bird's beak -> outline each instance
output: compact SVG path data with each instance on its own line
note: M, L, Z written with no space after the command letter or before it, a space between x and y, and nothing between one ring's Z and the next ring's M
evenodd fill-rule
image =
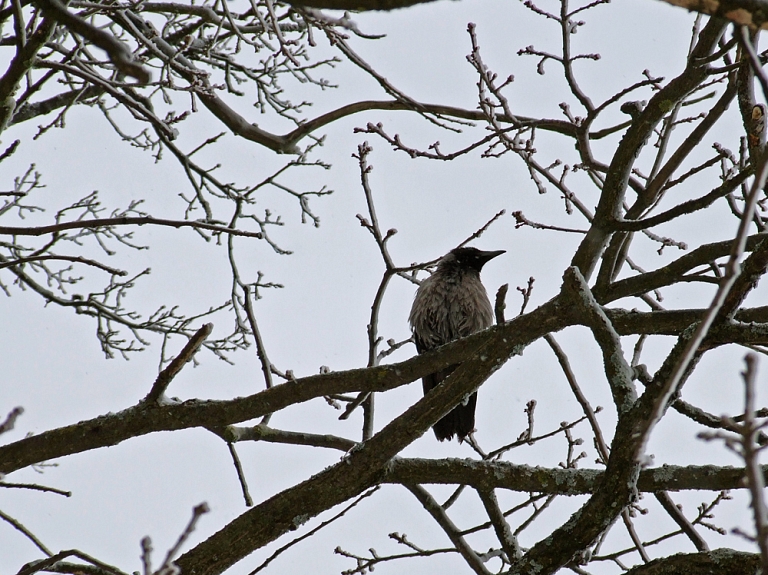
M496 257L507 252L504 250L499 250L495 251L481 251L481 258L484 264Z

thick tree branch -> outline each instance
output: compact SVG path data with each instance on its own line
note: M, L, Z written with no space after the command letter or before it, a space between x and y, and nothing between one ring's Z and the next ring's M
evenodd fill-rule
M621 212L631 171L641 150L646 144L656 126L669 112L670 106L684 98L708 77L708 67L695 62L698 58L706 58L715 48L727 25L725 21L715 18L709 21L701 33L688 65L683 73L654 95L626 132L613 156L602 190L592 225L576 252L571 263L579 269L584 277L589 279L613 232L612 223L621 219Z
M14 125L51 112L55 110L73 105L74 103L95 98L104 94L106 90L100 86L91 85L83 89L71 90L43 100L31 103L27 103L17 108L14 113L9 125Z
M681 216L698 211L710 206L717 200L731 193L747 180L753 171L746 169L702 197L684 202L656 215L637 220L623 219L614 223L616 229L622 231L641 231L673 220Z
M700 575L744 575L748 573L757 573L760 565L760 555L729 549L717 549L712 551L687 554L678 554L653 560L646 564L627 570L625 575L679 575L683 574Z
M364 391L380 392L395 388L456 363L466 361L481 348L490 350L483 356L490 360L505 360L548 332L561 330L573 320L563 311L557 298L524 316L519 317L501 326L497 326L397 364L316 375L291 381L250 396L226 401L191 400L177 404L150 406L143 403L125 410L43 433L0 447L0 472L8 473L35 463L97 448L115 445L127 439L154 432L195 427L215 428L250 420L308 400L334 394ZM471 389L467 389L450 396L448 401L453 403L444 407L446 414L452 405L458 404Z
M727 19L735 23L747 26L751 29L768 29L768 3L764 0L662 0L670 4L681 7L691 11Z
M296 1L290 0L289 3L298 7L307 7L334 10L375 11L387 11L404 8L424 3L431 2L435 0L364 0L360 1L354 0L300 0Z
M180 558L177 563L184 573L192 575L214 575L222 572L247 555L318 514L357 495L376 481L386 464L404 448L420 436L471 392L476 389L519 348L518 340L510 335L502 338L492 338L472 351L470 356L439 386L390 423L337 464L255 506ZM262 393L278 390L282 385Z
M373 110L412 111L414 106L398 100L384 101L369 100L348 104L303 123L293 131L283 136L286 142L297 143L305 136L341 118L365 111ZM523 116L516 116L512 117L507 114L498 113L494 117L497 122L511 124L517 128L534 128L570 136L574 138L578 137L578 130L573 124L567 121L543 118L539 119ZM427 113L436 115L476 121L484 121L488 118L482 111L465 109L446 105L422 103L418 102L419 109ZM616 130L608 129L589 133L590 139L599 139Z
M599 489L606 472L601 469L572 469L536 467L508 462L451 458L439 459L396 458L388 466L380 481L389 484L405 484L409 483L456 485L466 485L485 492L495 489L504 489L512 491L572 496L592 494ZM651 493L666 491L672 492L697 490L708 491L718 491L748 488L745 479L747 470L743 468L710 465L702 466L687 466L663 465L659 467L643 469L638 476L637 488L640 492ZM764 477L768 478L768 464L761 467Z
M697 248L659 269L630 277L613 283L598 301L603 304L626 297L634 296L651 292L655 289L673 284L681 281L683 274L697 267L708 265L718 259L727 256L730 252L732 245L732 240L718 242L704 245ZM745 246L745 251L753 251L763 239L768 238L768 234L755 234L748 237Z
M90 42L107 52L112 62L121 73L134 78L143 85L151 80L151 75L149 71L135 61L129 49L111 34L90 24L81 18L69 12L60 0L33 0L36 5L40 7L46 16L55 20L73 32L85 38Z
M230 228L225 226L196 221L174 220L155 218L148 216L141 216L137 217L121 217L74 221L35 227L24 227L0 226L0 234L18 236L39 236L51 233L58 233L73 229L91 229L118 226L132 226L155 225L172 227L176 228L189 227L213 232L261 239L264 235L260 232L251 232Z
M36 55L50 38L56 28L56 21L51 18L44 18L35 31L28 39L24 46L19 48L10 63L9 67L0 79L0 132L4 131L14 112L16 105L13 95L22 79L29 71L35 60Z
M334 449L339 450L345 453L358 446L358 442L341 437L326 434L322 435L309 433L280 430L272 428L263 423L252 427L243 427L229 426L220 434L223 438L232 443L244 441L263 441L271 443L291 444Z
M628 411L634 404L637 398L636 392L632 379L632 370L624 356L619 336L603 310L597 303L584 279L576 267L568 269L571 273L566 276L572 283L571 288L574 305L579 307L585 318L585 323L592 331L594 337L602 352L604 369L614 400L617 410L620 415Z

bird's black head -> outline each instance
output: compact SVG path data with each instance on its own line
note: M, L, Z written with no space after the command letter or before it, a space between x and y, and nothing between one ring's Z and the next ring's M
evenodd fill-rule
M471 269L480 272L485 263L501 254L505 253L505 250L491 251L483 251L473 247L461 247L453 250L446 255L441 261L441 265L457 266L464 269Z

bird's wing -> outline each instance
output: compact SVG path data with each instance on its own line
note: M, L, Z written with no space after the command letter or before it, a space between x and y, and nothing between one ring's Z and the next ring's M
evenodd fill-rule
M425 352L429 350L428 344L417 334L419 333L414 333L414 340L416 347L418 353L420 354Z

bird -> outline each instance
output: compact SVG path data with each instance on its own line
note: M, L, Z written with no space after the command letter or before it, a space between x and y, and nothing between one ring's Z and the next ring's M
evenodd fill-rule
M438 261L436 270L422 282L416 292L409 316L409 320L418 354L424 353L455 340L485 329L493 324L493 309L485 289L480 279L480 272L487 262L506 251L483 251L473 247L460 247L452 250ZM451 440L455 435L461 443L475 428L475 413L477 392L473 392L432 427L438 441ZM451 374L459 365L455 364L421 378L425 395Z

